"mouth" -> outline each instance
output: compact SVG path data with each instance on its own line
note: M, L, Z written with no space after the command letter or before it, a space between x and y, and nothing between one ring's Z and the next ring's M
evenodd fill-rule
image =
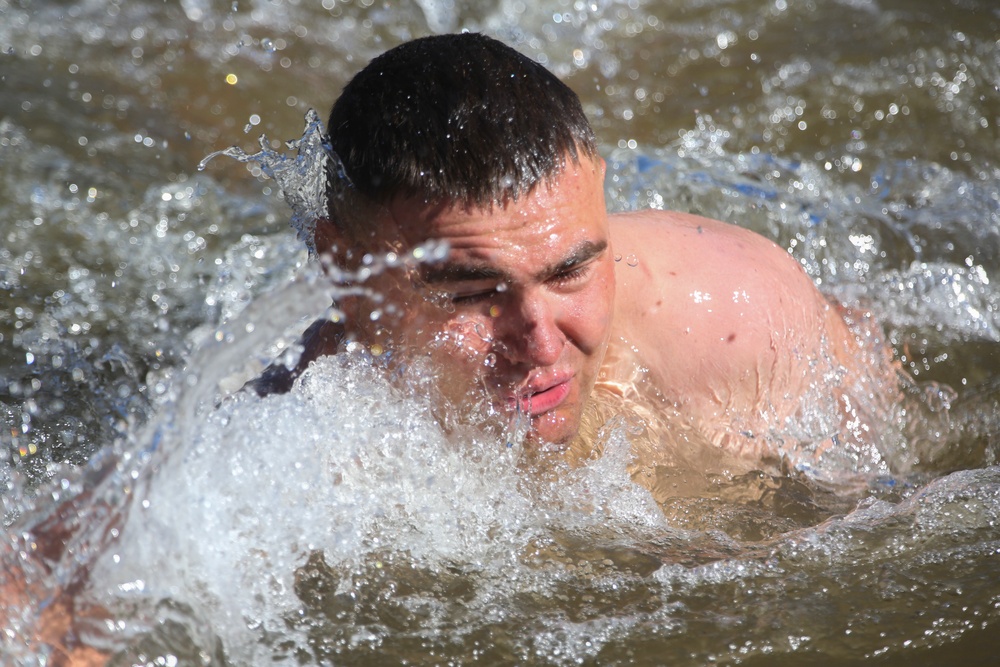
M508 398L507 402L509 409L534 417L545 413L556 408L563 403L570 393L572 376L554 379L556 380L538 383L532 382L521 392Z

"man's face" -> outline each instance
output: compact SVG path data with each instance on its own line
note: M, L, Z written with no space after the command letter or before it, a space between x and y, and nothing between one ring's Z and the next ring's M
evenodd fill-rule
M552 443L565 443L576 434L585 403L593 387L608 343L612 320L614 293L614 269L603 191L603 162L582 158L579 165L569 159L563 171L505 207L480 210L404 200L395 202L377 222L381 238L399 238L398 249L406 251L429 240L445 242L450 250L444 261L419 265L408 278L385 276L372 286L385 292L402 315L385 323L395 346L444 360L446 384L466 391L485 386L498 409L530 417L530 437Z

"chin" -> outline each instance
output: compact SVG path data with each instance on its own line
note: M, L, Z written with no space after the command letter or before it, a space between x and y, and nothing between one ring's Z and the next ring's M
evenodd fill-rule
M563 449L577 436L579 428L579 419L574 419L570 417L556 413L546 413L532 419L531 428L527 435L527 440L534 444Z

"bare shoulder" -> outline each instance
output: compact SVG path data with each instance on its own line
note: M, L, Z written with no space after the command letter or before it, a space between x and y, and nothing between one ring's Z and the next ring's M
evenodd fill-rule
M694 412L715 413L718 396L728 396L725 410L742 404L748 412L755 401L767 400L767 392L789 393L787 383L811 361L822 355L823 341L844 342L848 336L846 326L795 259L770 240L738 226L693 215L661 211L646 211L612 216L610 221L617 283L614 336L629 343L642 356L660 387L678 403L701 402Z
M759 291L758 299L773 296L784 296L799 302L799 306L826 304L798 263L782 248L759 234L732 224L684 213L651 210L611 216L612 240L616 256L620 257L617 277L624 290L622 306L634 308L648 307L663 299L700 302L714 301L717 308L724 302L740 301L750 297L752 291Z
M696 215L671 211L655 210L616 214L610 217L613 239L620 249L647 255L652 262L659 258L690 256L692 250L698 254L693 258L700 262L702 257L728 256L730 260L742 265L756 263L762 259L768 260L766 264L758 265L758 269L772 269L787 270L796 266L786 251L761 235L736 225Z

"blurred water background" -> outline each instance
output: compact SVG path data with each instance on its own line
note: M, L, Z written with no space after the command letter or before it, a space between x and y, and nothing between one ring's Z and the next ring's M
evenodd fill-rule
M69 500L70 547L48 571L29 572L44 595L89 571L81 597L112 610L116 622L83 638L119 652L120 664L373 664L882 664L991 663L1000 613L1000 389L1000 9L990 0L523 0L135 1L0 0L0 470L7 565L16 562L26 534ZM325 114L348 78L378 53L412 37L463 29L490 33L546 64L580 94L608 160L608 203L615 211L653 206L694 212L749 227L787 247L825 292L848 305L870 307L883 324L896 356L937 410L904 424L902 448L932 441L933 449L905 471L881 470L865 489L845 496L798 477L764 473L714 481L713 494L658 504L627 478L627 430L610 429L606 458L552 480L526 478L509 452L471 436L457 449L429 415L434 408L395 393L355 359L329 360L304 391L259 403L239 398L207 412L202 405L232 373L258 367L325 304L274 182L232 160L216 159L199 172L202 157L225 146L299 137L308 108ZM29 603L7 627L4 659L19 665L42 660L19 632L35 618ZM110 523L95 507L119 507L126 519Z

